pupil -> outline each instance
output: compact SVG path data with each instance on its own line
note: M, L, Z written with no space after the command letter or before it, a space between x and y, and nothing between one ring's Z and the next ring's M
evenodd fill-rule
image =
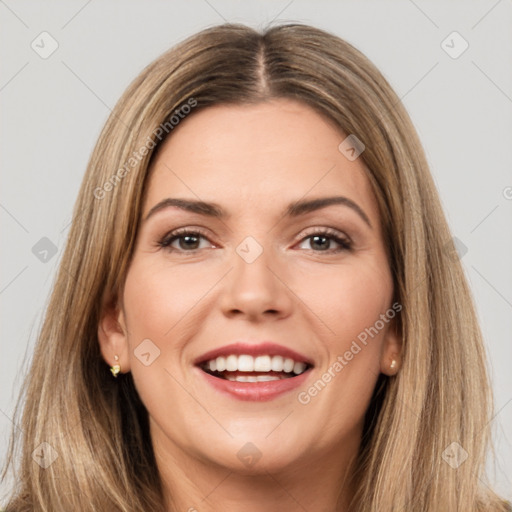
M188 236L183 236L181 240L184 242L189 242L192 240L192 244L197 244L198 237L194 236L186 235ZM197 247L192 247L190 244L188 245L185 243L183 245L182 243L182 248L194 249Z
M313 244L317 243L317 240L320 239L324 241L324 242L329 240L326 238L328 237L322 236L317 235L313 237ZM325 244L322 246L319 247L325 249L326 245Z

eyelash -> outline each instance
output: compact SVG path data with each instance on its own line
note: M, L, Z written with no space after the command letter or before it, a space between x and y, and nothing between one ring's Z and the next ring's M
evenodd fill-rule
M195 249L188 251L172 248L170 246L174 241L187 236L204 237L202 238L208 239L207 235L199 229L181 228L166 234L157 244L160 248L163 248L170 252L177 252L194 254L201 249ZM309 239L315 236L322 236L335 242L341 246L338 249L321 251L310 250L314 252L332 254L338 253L344 251L350 251L352 248L352 242L347 238L340 237L337 231L327 228L317 228L314 232L310 232L299 240L299 242Z

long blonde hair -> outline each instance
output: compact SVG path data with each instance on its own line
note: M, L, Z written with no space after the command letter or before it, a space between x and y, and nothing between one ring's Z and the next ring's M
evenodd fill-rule
M236 23L204 29L161 56L142 71L122 96L108 120L92 153L73 213L73 220L29 373L15 413L22 408L21 433L14 429L4 476L10 466L16 471L16 487L7 506L7 511L164 511L162 490L149 437L148 416L129 373L113 379L100 353L97 332L101 309L120 295L134 246L150 161L163 137L154 136L164 128L172 136L170 116L189 111L188 115L216 104L256 103L273 98L291 98L308 104L335 123L346 134L354 134L366 145L362 157L378 201L395 287L395 296L402 306L400 325L403 341L403 365L397 377L380 377L367 415L355 478L355 497L351 509L363 512L430 511L506 511L506 504L478 481L483 478L485 456L490 446L489 432L492 404L483 344L468 285L451 243L451 237L420 141L400 100L375 66L350 44L333 35L307 25L291 24L271 27L262 32ZM446 460L445 451L450 445L469 457L455 469ZM45 449L54 461L45 468L34 462L33 451ZM19 469L15 461L18 447L20 454Z

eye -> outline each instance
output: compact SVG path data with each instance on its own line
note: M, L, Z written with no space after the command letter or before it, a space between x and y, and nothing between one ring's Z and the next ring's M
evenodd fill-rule
M317 252L337 253L342 251L346 251L352 249L352 243L348 238L333 230L323 228L303 238L302 241L310 244L310 250ZM339 247L332 249L330 247L334 241Z
M200 247L200 243L201 239L208 240L206 236L199 230L193 230L186 228L182 228L166 234L158 243L158 246L166 249L171 252L193 252L205 247ZM213 244L209 243L211 247ZM175 243L175 242L177 242L177 247Z
M165 235L156 245L163 248L170 252L194 253L196 251L209 246L213 246L206 235L197 229L183 228L173 231ZM347 237L334 230L321 228L301 239L302 243L309 242L310 246L309 250L316 252L336 253L352 249L352 243ZM201 247L201 239L209 243L205 246ZM339 248L330 248L333 243L337 244Z

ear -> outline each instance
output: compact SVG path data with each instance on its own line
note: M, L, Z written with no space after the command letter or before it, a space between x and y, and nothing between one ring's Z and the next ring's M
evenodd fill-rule
M397 374L402 365L402 336L397 325L396 319L393 319L388 327L382 346L380 364L381 372L388 376L392 376Z
M98 327L98 338L100 346L100 350L104 360L110 367L115 364L119 364L121 368L121 373L125 373L130 370L129 350L126 323L123 309L116 302L112 302L103 306L101 310L100 319ZM119 359L115 360L116 354Z

